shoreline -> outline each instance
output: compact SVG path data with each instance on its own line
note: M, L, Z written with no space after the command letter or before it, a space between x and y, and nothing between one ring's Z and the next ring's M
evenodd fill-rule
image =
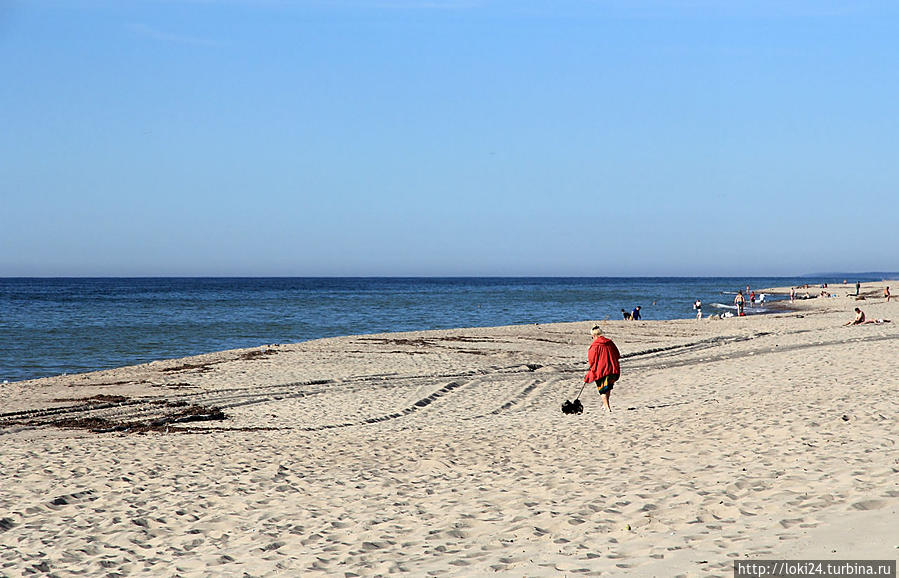
M1 572L45 567L56 574L143 571L186 575L432 575L731 575L733 559L788 558L894 558L899 526L896 445L895 353L899 342L899 304L872 298L862 302L842 297L796 301L798 310L728 319L599 322L622 352L622 377L612 393L612 414L602 412L599 397L589 386L583 393L584 415L564 416L559 407L582 386L591 321L348 336L208 354L103 371L0 385L4 471L11 472L0 492L0 544L6 552ZM891 324L844 327L857 303L872 317L893 318ZM856 539L846 540L844 527L857 528Z
M75 280L22 283L5 282L9 346L0 353L0 381L20 381L110 369L118 367L277 343L291 343L364 332L442 330L457 327L495 327L515 324L567 322L593 318L621 318L620 311L641 304L644 320L693 319L692 302L700 296L707 305L706 314L723 312L734 297L721 291L739 288L740 282L722 278L545 279L517 282L476 278L438 282L419 279L407 282L368 280L251 279L226 281L178 279L91 280L80 284ZM753 287L803 282L808 279L748 278ZM721 302L720 310L710 306Z

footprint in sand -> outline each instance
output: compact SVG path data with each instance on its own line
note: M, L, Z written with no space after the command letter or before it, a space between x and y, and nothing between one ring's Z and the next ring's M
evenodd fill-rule
M882 500L873 499L869 500L865 500L853 503L851 507L855 509L864 511L880 509L886 506L886 502Z

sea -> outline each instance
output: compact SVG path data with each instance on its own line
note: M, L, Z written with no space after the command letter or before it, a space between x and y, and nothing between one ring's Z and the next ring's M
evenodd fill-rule
M346 335L419 330L614 319L640 305L643 320L662 320L694 317L693 302L701 298L705 315L731 310L735 292L751 288L831 284L879 279L834 275L827 277L676 278L672 277L608 278L471 277L462 278L0 278L0 383L78 373L231 349ZM751 313L764 314L765 307L751 309Z

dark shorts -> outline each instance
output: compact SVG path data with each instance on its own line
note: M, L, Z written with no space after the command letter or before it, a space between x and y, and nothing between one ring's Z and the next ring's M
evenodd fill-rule
M607 394L611 392L613 388L614 383L620 378L620 374L611 374L602 378L601 378L595 382L597 389L600 394Z

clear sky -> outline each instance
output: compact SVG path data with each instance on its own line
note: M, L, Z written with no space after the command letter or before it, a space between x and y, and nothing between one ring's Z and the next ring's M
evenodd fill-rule
M790 275L821 271L899 270L899 2L852 0L483 1L473 0L0 0L0 276L265 275Z

